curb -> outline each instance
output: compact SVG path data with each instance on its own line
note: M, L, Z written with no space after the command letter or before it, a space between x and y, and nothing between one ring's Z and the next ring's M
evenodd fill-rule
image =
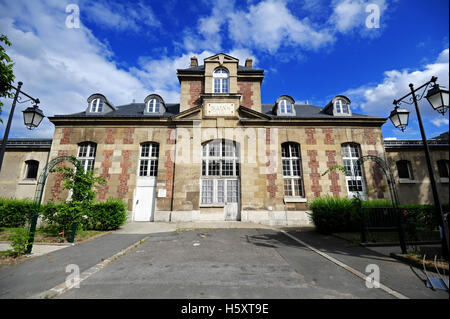
M44 291L40 293L33 295L27 299L51 299L60 295L77 286L83 281L88 278L102 269L110 263L124 255L131 250L135 248L139 245L144 243L150 236L146 236L135 243L126 248L112 256L91 267L80 274L78 281L70 286L68 286L66 282L62 282L62 283L50 289Z
M404 255L394 253L390 253L390 256L395 259L414 267L423 270L423 265L422 263L408 258L403 256ZM426 270L432 272L437 273L436 268L428 265L426 264L425 266ZM447 273L450 271L446 269L439 266L437 266L438 269L441 274L445 271Z

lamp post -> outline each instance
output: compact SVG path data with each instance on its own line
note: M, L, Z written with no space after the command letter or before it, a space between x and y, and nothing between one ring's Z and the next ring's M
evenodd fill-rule
M16 104L17 101L22 98L18 94L22 94L27 97L34 102L35 105L32 106L23 111L24 121L25 126L30 130L38 126L44 117L45 117L43 113L38 107L40 101L21 91L22 82L18 82L18 86L17 88L11 85L8 85L12 88L16 90L16 91L12 105L7 124L4 134L0 151L0 172L1 170L3 161L10 129ZM28 101L18 102L20 103L24 103Z
M433 166L431 160L428 144L423 125L419 108L417 102L422 99L427 88L432 84L431 88L427 93L426 98L434 109L444 116L449 106L449 91L441 88L439 86L436 82L438 78L433 76L430 81L415 89L413 83L409 84L410 90L411 92L399 99L392 102L395 106L389 117L395 127L404 131L408 124L409 112L398 107L399 103L414 104L419 124L427 165L432 191L435 207L435 211L436 217L442 229L442 254L448 257L448 232L445 219L437 189ZM425 89L420 96L416 95L416 92L422 89ZM404 99L412 95L410 102L404 101Z

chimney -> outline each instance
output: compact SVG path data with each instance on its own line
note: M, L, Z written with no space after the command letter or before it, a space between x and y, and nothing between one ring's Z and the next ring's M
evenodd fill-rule
M191 60L190 67L197 67L198 65L198 61L196 56L193 56L192 58L191 56Z
M251 58L247 58L245 62L245 67L250 68L252 68L252 60Z

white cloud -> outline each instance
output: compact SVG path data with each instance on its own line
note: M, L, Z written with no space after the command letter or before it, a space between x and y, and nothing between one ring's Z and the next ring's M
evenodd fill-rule
M428 64L419 69L413 70L392 70L384 72L384 78L382 82L376 85L366 85L356 89L348 90L345 94L357 105L359 104L362 110L367 114L387 117L392 109L394 108L393 104L394 99L398 99L407 94L410 89L408 84L413 83L416 88L429 81L434 76L438 77L437 83L445 87L449 87L449 49L445 49L439 54L434 63ZM419 103L421 114L423 118L435 118L441 115L433 110L424 97ZM403 103L401 106L409 110L411 118L415 118L415 112L412 106ZM404 100L410 102L408 98ZM422 91L417 92L422 94Z
M153 27L157 27L161 26L161 22L156 17L151 8L139 1L138 3L133 2L132 4L100 0L95 1L82 1L80 7L81 18L84 18L91 22L96 24L101 27L112 29L116 29L121 31L126 30L130 30L136 32L142 30L144 26Z
M366 13L366 9L369 4L374 4L378 7L381 21L385 18L385 14L387 6L385 0L335 0L332 6L333 12L328 22L333 25L336 31L343 33L347 33L355 30L355 29L359 30L362 35L367 35L375 33L373 32L369 33L368 30L374 30L366 28L366 20L371 13L370 11Z
M435 126L439 127L443 126L441 125L448 126L449 124L449 119L445 118L439 118L435 119L431 120L431 121Z
M102 92L113 104L118 105L128 103L134 98L143 100L146 90L141 81L127 71L119 68L113 58L113 53L102 43L95 38L89 29L82 25L79 29L68 29L65 25L66 12L64 4L58 1L48 0L44 1L30 1L0 2L0 30L7 35L12 42L12 46L7 48L8 53L15 63L14 70L16 77L16 82L23 81L23 91L36 98L40 99L42 109L46 116L58 114L67 114L83 111L87 106L86 100L89 95L96 92ZM31 133L24 128L21 111L30 104L18 104L16 109L10 136L52 136L53 126L46 118L40 126ZM2 117L6 123L11 99L5 99ZM0 130L4 130L4 125L0 125Z

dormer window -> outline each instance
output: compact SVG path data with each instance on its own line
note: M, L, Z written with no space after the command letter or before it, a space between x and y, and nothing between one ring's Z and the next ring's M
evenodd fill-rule
M214 93L229 93L229 73L226 69L222 68L221 68L214 70L213 77L213 81Z
M147 104L147 112L150 113L159 113L160 111L160 101L158 99L154 98L150 100L149 100Z
M349 106L348 102L342 99L339 99L335 101L335 105L336 113L339 114L349 114Z
M91 105L91 109L89 110L93 113L101 113L103 108L103 100L99 98L95 98L97 99L92 100Z
M284 99L279 102L279 109L281 114L292 114L292 104L289 100L285 99Z

